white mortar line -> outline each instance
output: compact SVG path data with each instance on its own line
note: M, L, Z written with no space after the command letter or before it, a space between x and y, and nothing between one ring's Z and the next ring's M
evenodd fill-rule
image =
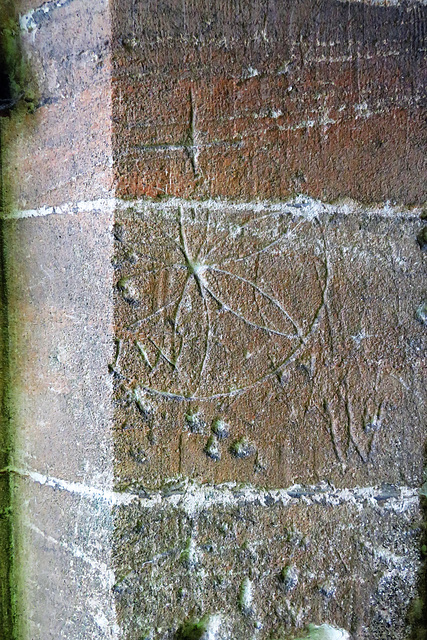
M3 214L2 219L7 220L13 220L40 217L45 217L53 215L75 215L81 213L112 213L116 205L116 198L107 198L90 201L70 202L50 207L44 206L40 208L18 211L13 211Z
M75 495L79 495L86 498L103 500L112 504L128 504L134 500L137 496L116 492L110 489L92 486L86 484L57 478L45 475L33 470L25 470L11 467L2 471L9 472L23 478L29 479L38 484L56 489L62 490Z
M399 513L419 504L419 489L405 486L392 487L395 495L384 495L380 487L337 488L325 483L314 486L296 485L287 488L271 489L263 489L248 485L243 486L234 482L217 485L199 484L194 482L177 480L177 488L173 494L168 495L161 491L148 492L146 498L133 493L121 492L44 475L36 471L11 468L3 470L31 480L38 484L90 499L102 500L112 505L122 506L137 502L143 508L153 508L157 506L176 507L190 514L216 506L228 506L233 507L244 504L256 504L261 507L268 507L277 503L283 506L302 504L307 506L320 505L335 507L345 504L361 509L365 506L378 507L380 502L385 509Z
M132 210L137 212L161 211L172 210L180 208L218 211L262 213L266 212L291 215L312 220L323 214L329 215L338 214L346 215L357 214L395 219L410 219L418 217L423 211L422 207L409 208L389 203L367 206L352 200L347 199L331 204L303 195L299 195L294 198L282 201L276 201L268 200L243 202L223 199L191 200L173 197L161 200L138 199L134 200L125 200L118 198L108 198L89 201L71 202L49 207L45 206L35 209L8 212L2 216L4 220L21 219L54 215L75 215L81 213L111 213L118 211Z

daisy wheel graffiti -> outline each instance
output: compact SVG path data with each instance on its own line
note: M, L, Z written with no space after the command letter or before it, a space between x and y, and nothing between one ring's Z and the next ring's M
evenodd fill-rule
M118 340L114 367L129 388L139 387L152 394L165 398L201 401L241 394L261 385L269 378L282 375L287 366L305 350L311 337L316 332L328 289L328 266L326 242L319 221L298 217L298 209L248 211L235 209L229 211L202 204L194 207L168 206L125 212L130 224L122 225L119 217L115 227L116 249L116 286L119 324L117 332Z

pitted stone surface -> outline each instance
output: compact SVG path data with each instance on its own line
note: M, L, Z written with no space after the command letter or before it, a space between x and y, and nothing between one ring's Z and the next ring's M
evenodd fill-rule
M182 475L212 482L236 480L277 487L326 479L343 486L374 484L379 480L420 485L423 460L422 442L425 435L422 392L425 363L425 328L415 315L424 294L424 256L415 240L421 223L418 218L392 219L369 213L348 214L329 212L310 215L310 200L289 202L280 212L261 209L257 212L229 206L159 204L122 207L116 216L115 243L116 354L111 366L116 388L116 435L117 477L124 486L160 486L163 477ZM219 435L217 423L226 425Z
M170 640L181 637L177 631L189 618L199 619L208 614L218 616L222 623L215 638L299 638L303 627L309 623L320 624L326 622L349 631L358 640L389 640L406 638L408 630L402 611L406 611L415 593L420 564L416 548L420 533L420 514L416 505L394 513L385 500L375 507L366 504L334 506L304 504L296 500L289 505L246 504L243 496L240 504L201 508L189 513L177 507L161 505L148 512L137 504L115 509L116 530L115 559L116 582L113 588L124 635L129 640L144 638ZM290 583L283 579L283 573L290 565L296 578Z

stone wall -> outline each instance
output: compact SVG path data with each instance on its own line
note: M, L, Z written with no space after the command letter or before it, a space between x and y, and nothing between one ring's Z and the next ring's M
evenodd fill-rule
M112 197L110 66L110 21L107 1L94 1L18 2L15 7L21 30L21 44L36 95L33 109L19 102L3 129L2 147L4 195L8 206L2 223L6 261L6 279L8 296L11 394L9 402L13 448L9 462L13 487L15 611L15 634L17 638L72 638L76 640L117 637L112 588L113 581L110 557L113 529L110 504L103 495L113 487L112 418L112 388L107 367L112 352L112 280L110 258L112 250L112 213L107 200Z
M4 595L14 613L16 639L221 640L315 638L383 640L422 638L424 517L418 491L424 480L426 338L425 137L425 2L196 1L58 0L43 2L17 2L21 49L35 86L32 108L22 98L2 127L4 212L2 225L7 308L8 434L3 463L7 506L12 508L14 559L5 570L13 576L14 593Z

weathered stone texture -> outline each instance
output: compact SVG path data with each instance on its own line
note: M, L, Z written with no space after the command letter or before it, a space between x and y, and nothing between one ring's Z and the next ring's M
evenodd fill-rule
M3 222L7 244L10 339L10 362L12 385L11 411L13 415L15 451L13 462L16 467L29 466L34 470L72 480L92 482L98 485L111 480L112 469L109 426L111 418L110 389L107 368L112 349L112 332L110 258L112 248L111 233L111 214L92 212Z
M425 4L289 0L142 1L18 0L22 42L39 88L33 114L18 110L3 129L2 148L9 219L3 223L7 265L13 453L7 460L12 497L19 626L24 640L189 640L183 624L211 614L208 631L200 626L194 640L236 640L299 637L306 623L328 623L350 632L353 640L407 640L409 611L421 580L422 517L418 496L424 462L426 345L425 223L419 219L425 194Z
M110 38L108 4L105 0L98 0L88 3L82 0L71 2L49 2L29 13L22 13L28 8L17 3L16 12L22 27L21 38L36 93L34 112L26 114L19 109L4 129L2 148L5 177L4 187L7 191L10 204L19 209L28 209L75 200L93 199L112 192L110 77Z
M111 509L102 492L112 488L113 470L111 439L111 388L107 367L112 351L111 212L90 211L37 218L2 221L6 246L9 314L11 395L9 401L12 450L8 461L12 476L11 502L14 516L14 578L16 603L16 632L18 639L75 640L117 638L111 588L110 554L112 533ZM88 487L99 487L98 499L88 497ZM65 482L65 488L57 491L52 476Z
M0 367L0 626L6 634L11 635L12 623L12 590L11 567L12 516L11 507L11 493L10 478L5 471L9 461L10 441L10 428L7 407L8 381L8 345L7 322L6 285L4 274L4 257L2 248L1 225L0 228Z
M42 486L31 478L14 478L15 541L15 556L18 608L17 637L28 639L110 640L117 638L117 628L114 604L111 589L114 582L111 561L112 520L110 503L102 498L89 499L79 494L74 495L69 491L54 490L51 486Z
M425 256L417 244L418 217L387 217L387 210L358 212L350 207L323 207L304 198L281 206L250 208L210 204L124 206L116 215L115 297L116 301L117 351L112 367L117 391L116 434L117 476L124 485L161 486L165 476L183 475L211 482L234 480L276 487L325 479L342 486L374 484L380 481L420 485L425 433L425 327L415 315L425 296Z
M357 502L335 500L334 505L320 491L316 499L288 497L284 505L268 493L253 502L247 501L244 490L236 490L219 505L209 505L209 491L205 503L191 504L191 486L187 490L177 487L175 495L163 498L163 504L149 506L149 499L116 511L116 593L119 620L126 638L175 639L178 627L190 618L200 619L204 614L220 615L220 629L211 637L234 640L248 638L283 638L312 622L320 624L326 620L335 625L350 630L353 638L389 640L406 637L408 630L404 612L416 591L416 577L419 561L416 549L420 533L420 518L416 498L412 504L391 500L362 499Z
M115 161L119 193L125 196L219 196L245 198L281 197L301 192L331 200L344 195L367 202L391 199L411 204L425 199L425 41L425 5L376 6L331 0L313 5L309 0L261 3L256 0L211 2L175 1L133 3L129 1L114 4L113 27L114 56L113 101Z

